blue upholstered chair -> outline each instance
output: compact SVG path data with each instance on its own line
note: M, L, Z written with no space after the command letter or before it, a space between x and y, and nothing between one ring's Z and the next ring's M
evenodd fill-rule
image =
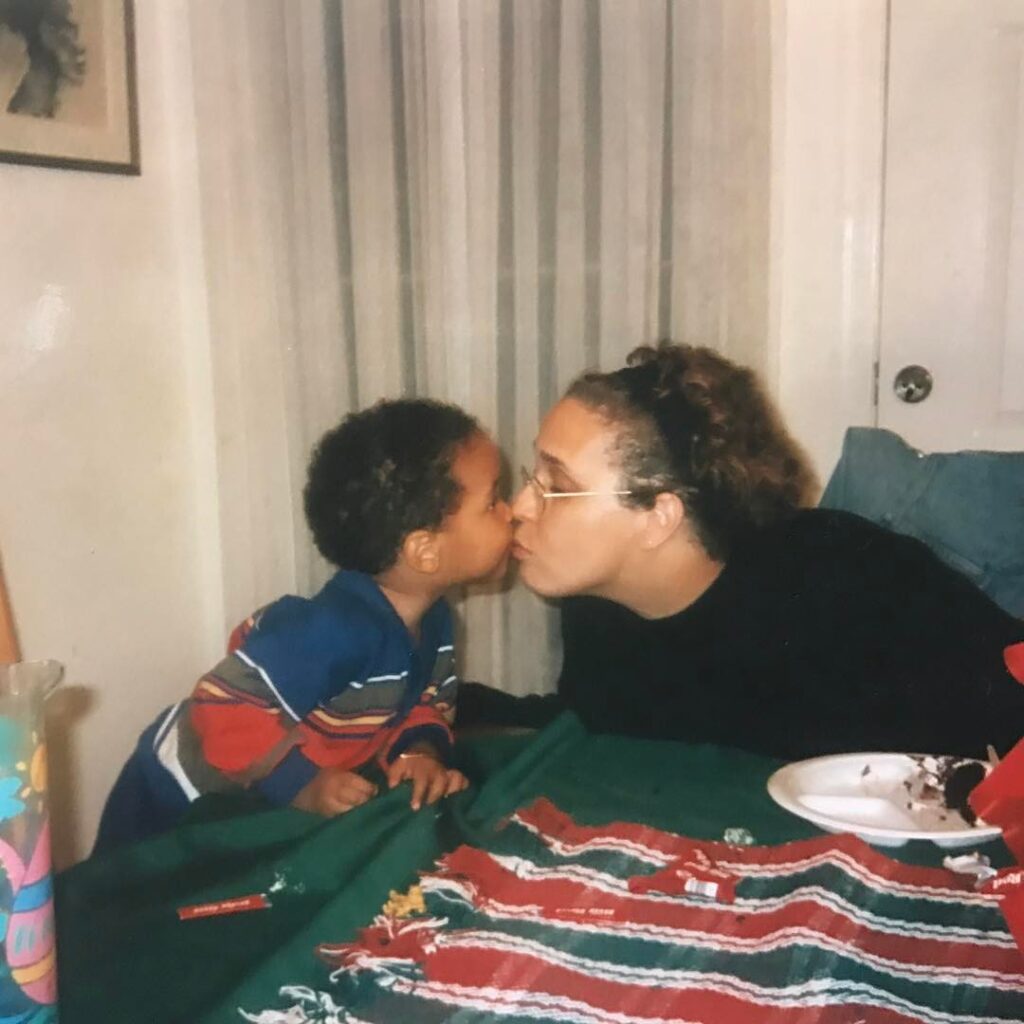
M854 427L846 432L842 454L821 499L821 506L854 512L900 533L914 536L929 544L942 559L974 580L990 597L1015 616L1024 618L1024 452L969 451L925 454L907 445L898 435L884 429Z

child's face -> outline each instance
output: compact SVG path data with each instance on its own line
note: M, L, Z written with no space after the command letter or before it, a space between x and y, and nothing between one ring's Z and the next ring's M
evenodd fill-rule
M507 568L512 532L510 507L498 492L501 467L499 452L494 443L485 434L474 434L458 451L452 464L452 476L461 488L461 498L458 510L446 519L439 534L443 543L445 572L451 583L499 579Z

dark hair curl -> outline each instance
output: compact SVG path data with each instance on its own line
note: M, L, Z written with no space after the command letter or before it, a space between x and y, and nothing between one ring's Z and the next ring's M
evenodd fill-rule
M337 567L376 574L394 565L405 536L418 529L437 529L458 507L461 491L450 473L457 450L482 430L476 420L456 406L425 399L386 400L349 416L320 439L311 457L304 494L305 515L320 554Z
M812 498L816 480L801 449L791 437L753 371L737 365L711 349L663 342L658 347L642 346L631 353L624 368L610 373L588 372L573 383L566 394L594 409L620 430L616 447L623 474L623 489L633 493L619 500L634 507L652 507L658 493L669 492L679 495L696 536L710 557L723 561L743 535L789 515Z

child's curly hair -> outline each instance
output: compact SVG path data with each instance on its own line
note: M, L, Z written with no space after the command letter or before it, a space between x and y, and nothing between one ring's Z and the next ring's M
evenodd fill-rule
M405 537L416 529L439 529L446 516L456 511L462 494L450 471L458 449L482 429L474 418L456 406L425 399L386 400L349 416L320 439L311 457L304 494L305 515L320 554L337 567L376 574L394 565Z
M723 561L743 534L778 520L811 501L816 481L803 452L788 433L752 370L737 365L709 348L662 343L658 347L644 346L631 352L625 368L609 373L590 372L577 379L567 393L621 428L616 449L621 460L623 488L633 492L620 500L635 507L652 507L657 494L670 491L680 497L697 538L711 557Z

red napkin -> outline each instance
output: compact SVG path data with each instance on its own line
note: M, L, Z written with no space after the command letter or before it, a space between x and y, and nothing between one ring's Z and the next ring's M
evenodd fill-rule
M969 802L973 810L988 823L1000 828L1005 842L1019 864L1024 865L1024 739L1022 739L974 789L969 796ZM1024 871L1020 867L1003 870L982 889L999 896L1002 911L1020 949L1024 952ZM1011 676L1024 684L1024 642L1005 648L1004 659Z
M1001 828L1005 842L1019 863L1024 864L1024 740L1021 740L973 790L968 799L973 810L989 824Z
M1004 651L1004 661L1011 675L1019 682L1024 683L1024 643L1018 643L1007 647Z
M987 822L1001 829L1005 843L1020 864L1024 863L1024 740L1021 740L1009 753L970 794L969 801L975 812ZM983 892L991 893L999 898L1001 910L1020 949L1024 953L1024 870L1017 867L1003 870L982 888Z
M969 802L973 810L987 822L1000 828L1005 842L1020 864L1024 864L1024 740L1020 741L1009 753L970 794ZM1018 643L1005 648L1004 659L1009 672L1019 681L1024 683L1024 643Z

